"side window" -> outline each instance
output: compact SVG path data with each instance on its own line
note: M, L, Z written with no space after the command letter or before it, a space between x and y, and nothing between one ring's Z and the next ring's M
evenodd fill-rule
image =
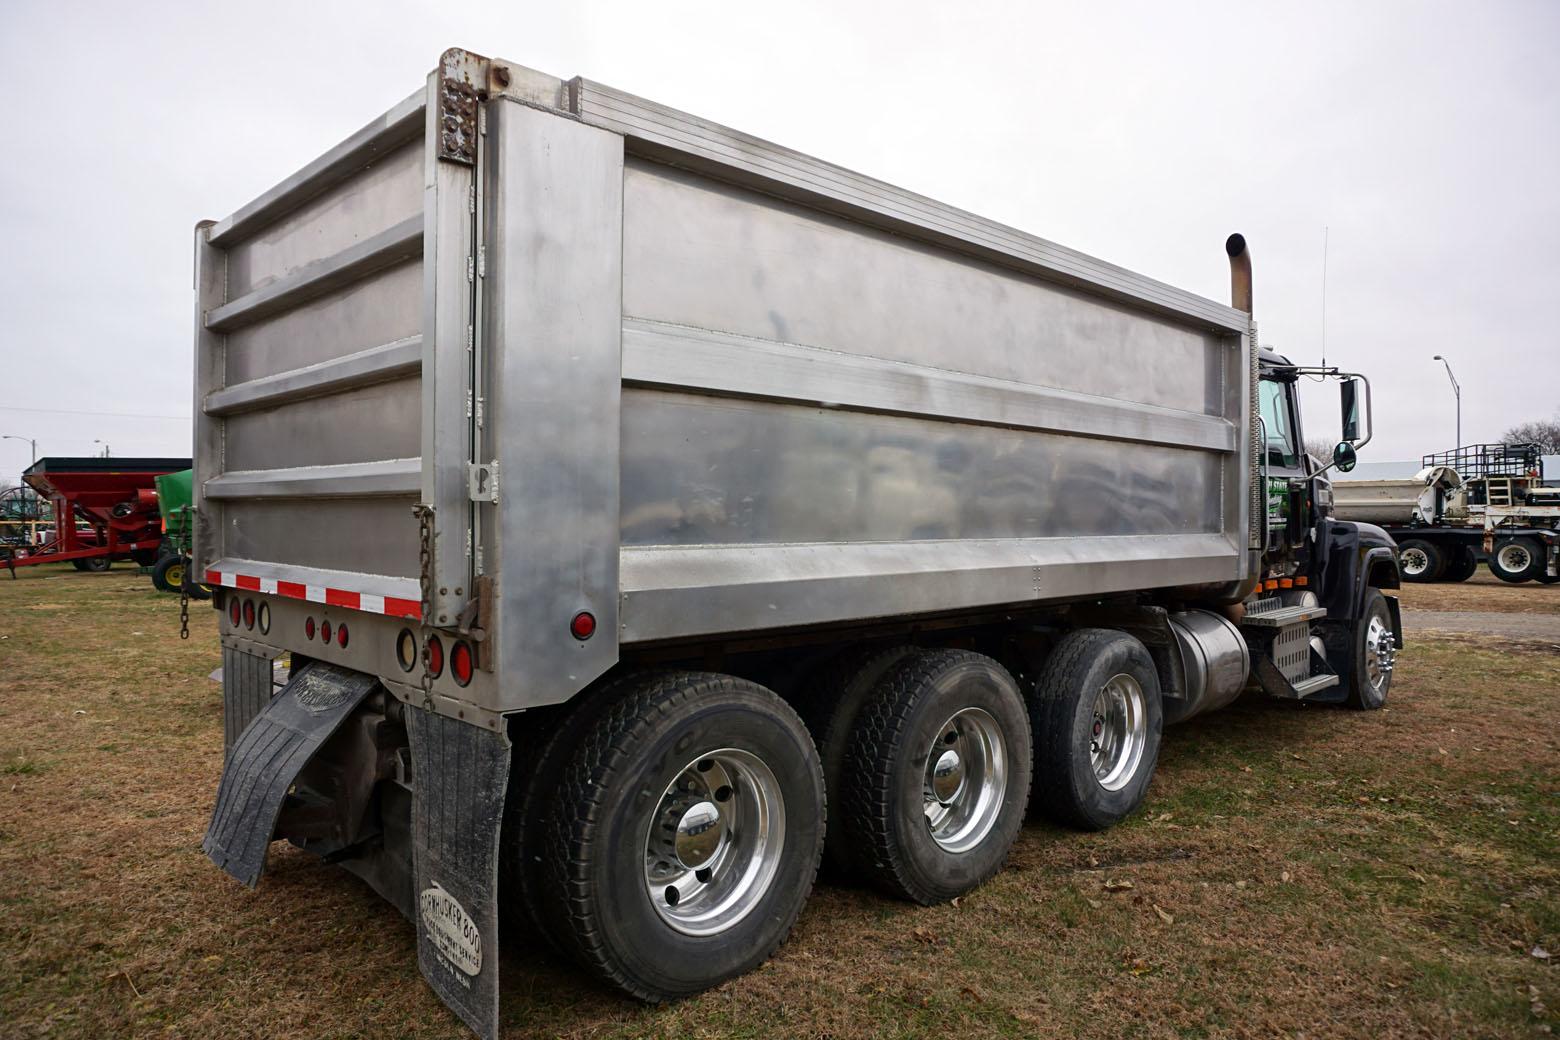
M1286 384L1264 379L1259 382L1259 408L1266 430L1267 441L1266 446L1268 465L1272 467L1299 468L1299 455L1287 405Z

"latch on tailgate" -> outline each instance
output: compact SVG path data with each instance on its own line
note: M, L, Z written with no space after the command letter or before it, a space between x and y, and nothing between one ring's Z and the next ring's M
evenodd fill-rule
M469 495L471 501L499 503L499 463L496 459L486 463L468 463Z

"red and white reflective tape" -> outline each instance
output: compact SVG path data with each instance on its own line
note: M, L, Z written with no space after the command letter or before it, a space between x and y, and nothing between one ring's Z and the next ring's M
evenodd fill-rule
M276 579L263 578L208 569L205 573L205 584L213 586L222 586L259 592L349 609L417 620L421 618L421 607L419 601L349 591Z

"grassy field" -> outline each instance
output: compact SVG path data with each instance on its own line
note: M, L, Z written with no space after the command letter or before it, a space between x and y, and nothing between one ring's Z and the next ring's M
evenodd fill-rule
M1388 709L1372 714L1247 698L1231 709L1169 731L1146 811L1099 836L1027 827L1004 874L954 906L920 909L857 890L820 884L792 940L759 972L680 1005L646 1009L524 949L504 953L505 1035L593 1037L1534 1036L1560 1022L1560 969L1534 952L1560 952L1560 646L1437 638L1403 653ZM220 663L213 612L197 608L187 643L177 637L177 602L125 567L103 576L40 567L0 587L0 1037L465 1036L418 978L412 927L349 875L278 845L258 892L245 891L207 862L199 847L221 766L220 692L206 676ZM1407 589L1404 603L1430 609L1560 611L1560 587L1505 587L1488 580L1456 588L1453 606L1440 585Z

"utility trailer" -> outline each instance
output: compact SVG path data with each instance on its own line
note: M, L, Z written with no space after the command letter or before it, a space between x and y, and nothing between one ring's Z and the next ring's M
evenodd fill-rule
M1295 388L1304 369L1256 346L1248 251L1229 239L1235 307L1217 303L875 180L585 79L566 80L452 49L417 92L230 217L196 226L195 561L222 617L226 763L204 848L221 868L253 887L273 840L288 840L361 876L415 923L420 969L434 989L481 1036L496 1032L498 937L550 946L640 999L674 1000L751 969L777 949L798 917L819 866L922 904L957 897L998 870L1030 804L1078 828L1103 828L1138 808L1156 761L1162 725L1229 703L1250 684L1274 696L1377 707L1386 699L1399 632L1393 542L1377 529L1328 518L1318 468L1302 461ZM1369 384L1346 376L1344 460L1359 442ZM274 691L271 661L291 656L289 683Z
M16 568L54 562L71 562L78 570L105 571L115 560L132 560L148 567L156 562L162 541L161 521L154 481L161 474L190 467L190 459L152 458L49 457L35 461L22 475L24 484L50 504L55 521L53 534L39 545L5 549L3 562L14 580Z
M1400 545L1403 579L1414 582L1461 582L1473 576L1482 557L1496 577L1513 584L1533 580L1549 585L1560 581L1560 488L1545 486L1542 454L1537 444L1484 443L1422 456L1422 468L1412 479L1340 481L1333 484L1335 508L1339 517L1381 525Z

